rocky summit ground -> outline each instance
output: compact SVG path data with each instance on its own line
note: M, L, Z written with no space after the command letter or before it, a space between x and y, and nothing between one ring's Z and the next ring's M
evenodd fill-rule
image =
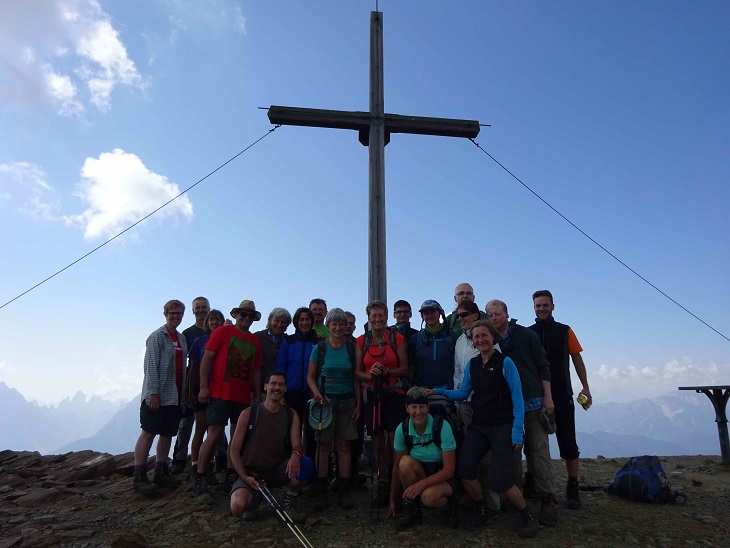
M87 451L47 457L31 452L1 451L0 456L0 548L59 546L92 547L102 546L239 547L299 546L291 532L279 523L271 509L262 513L256 523L243 525L229 515L226 496L220 491L203 500L191 498L189 481L176 490L161 490L149 499L131 492L131 454L115 456ZM561 507L559 526L551 528L541 527L536 540L519 540L513 531L518 515L512 511L503 511L488 526L474 532L443 528L437 511L424 512L424 525L412 531L396 532L389 524L370 520L369 506L370 492L365 486L354 492L360 507L349 512L336 508L336 495L329 495L329 508L315 517L312 499L303 494L301 506L311 515L302 531L316 547L381 546L510 546L517 542L545 546L595 547L600 546L730 546L730 469L721 464L718 457L664 457L661 461L674 489L687 494L685 505L653 505L630 502L608 495L604 490L626 459L588 459L581 461L581 476L583 509L575 512ZM561 494L564 490L564 468L562 462L553 461Z

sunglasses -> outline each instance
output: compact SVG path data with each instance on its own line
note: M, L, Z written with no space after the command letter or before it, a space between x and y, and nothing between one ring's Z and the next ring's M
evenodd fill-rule
M254 320L256 319L257 315L255 312L246 312L243 311L239 312L239 317L242 318L246 318Z
M462 319L463 319L470 315L474 314L476 313L466 312L456 313L457 318Z

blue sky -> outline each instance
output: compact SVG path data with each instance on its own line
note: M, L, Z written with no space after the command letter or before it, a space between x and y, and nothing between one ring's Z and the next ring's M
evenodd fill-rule
M722 2L384 2L385 108L390 113L474 119L489 125L476 140L551 204L648 279L726 335L730 332L725 303L730 302L729 158L730 147L728 3ZM0 301L7 301L86 252L200 178L271 129L262 106L279 105L355 110L368 109L369 15L375 2L303 2L30 0L0 3L0 254L4 258ZM127 399L140 391L145 337L163 322L162 304L172 297L189 302L201 293L226 312L243 299L253 299L264 314L277 305L293 311L316 295L363 318L367 295L367 152L353 131L282 127L164 211L46 284L0 310L3 329L0 379L32 399L51 403L77 391ZM527 326L533 322L531 292L548 287L555 294L557 319L573 326L582 344L594 396L604 400L656 395L686 384L729 382L730 343L696 321L615 262L536 199L467 140L395 134L386 149L388 300L407 298L415 308L432 297L450 309L455 284L472 282L480 307L493 297L507 301L511 315Z

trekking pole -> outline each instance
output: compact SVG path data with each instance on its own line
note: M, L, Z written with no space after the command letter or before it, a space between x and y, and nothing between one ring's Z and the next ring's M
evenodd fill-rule
M301 530L274 496L268 489L264 483L259 483L259 491L262 495L275 511L280 519L285 523L302 545L306 548L314 548L310 541L305 536Z
M323 429L321 420L322 416L320 412L320 419L317 432L315 432L317 442L316 446L315 465L316 483L320 483L319 471L321 463L320 446L321 433ZM325 391L325 376L321 375L319 384L320 392L322 398L321 405L324 405ZM325 475L324 487L321 494L317 488L315 491L315 501L324 494L326 497L327 487L327 475ZM315 506L317 506L317 502L315 502Z
M374 380L372 415L372 440L371 451L372 455L371 472L371 491L370 520L373 521L373 507L376 506L376 495L380 482L380 465L382 440L381 429L381 417L380 410L381 402L382 378L379 374ZM375 507L376 520L379 520L379 508ZM377 445L377 456L375 449Z

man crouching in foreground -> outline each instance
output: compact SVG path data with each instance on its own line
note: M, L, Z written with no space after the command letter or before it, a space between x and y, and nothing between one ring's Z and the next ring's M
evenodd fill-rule
M303 523L306 518L304 513L297 511L297 497L312 475L314 468L313 461L302 454L300 419L295 411L281 403L286 391L285 373L274 371L269 374L265 385L266 399L262 404L255 403L241 413L229 450L230 458L238 477L231 489L230 511L232 515L248 522L255 520L262 497L258 489L262 481L269 487L288 486L284 501L284 508L295 523Z

